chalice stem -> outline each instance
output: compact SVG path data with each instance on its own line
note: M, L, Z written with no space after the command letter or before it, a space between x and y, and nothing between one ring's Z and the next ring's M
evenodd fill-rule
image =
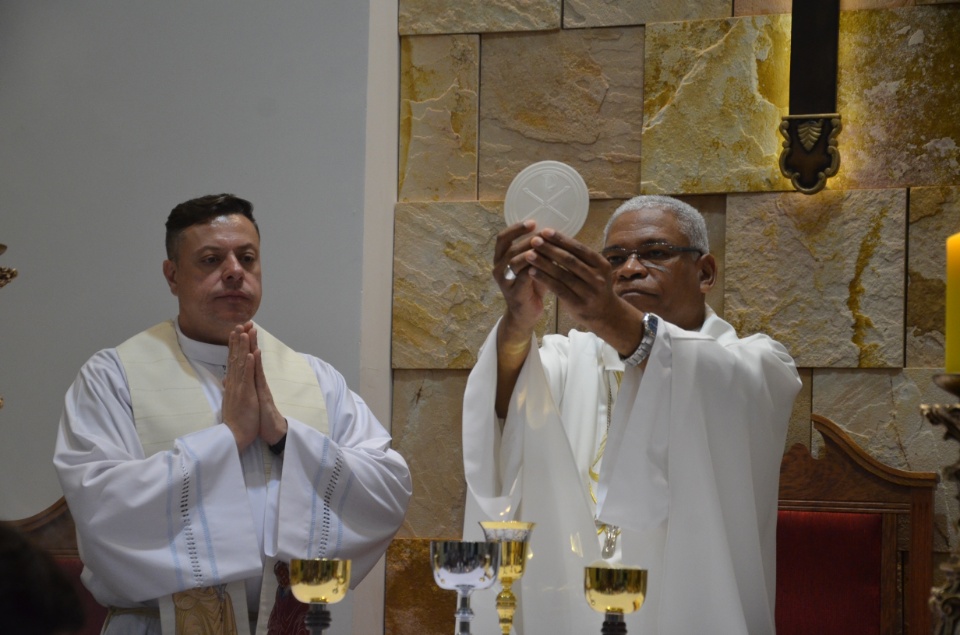
M475 615L470 606L470 592L472 589L466 591L462 590L458 590L458 609L456 613L457 623L457 628L456 635L469 635L470 631L470 623Z
M605 620L602 626L601 633L603 635L626 635L627 631L626 624L622 613L612 612L607 612L605 615Z
M503 589L498 595L496 601L497 612L502 635L509 635L512 628L513 620L517 605L516 598L511 589L512 581L503 580Z
M312 602L310 608L304 618L304 622L310 634L311 635L322 635L323 631L329 627L331 623L331 615L325 603Z

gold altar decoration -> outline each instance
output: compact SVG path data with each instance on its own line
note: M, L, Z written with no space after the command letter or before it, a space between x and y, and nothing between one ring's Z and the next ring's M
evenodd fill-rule
M340 602L346 595L349 588L351 573L351 560L323 559L293 559L290 563L290 588L295 598L302 603L309 604L310 608L303 620L311 635L321 635L324 629L329 628L332 619L326 604Z
M601 635L626 635L627 631L624 616L640 609L644 602L646 593L648 572L644 569L632 567L587 566L584 570L584 590L586 601L592 609L605 615L601 631Z
M936 626L934 631L935 635L960 635L960 549L955 548L950 560L941 566L941 570L947 575L944 586L932 588L930 603L936 617ZM960 403L949 404L921 405L921 412L932 424L945 427L944 438L960 441ZM960 374L952 374L943 373L934 375L933 380L941 388L960 398ZM945 476L960 483L960 458L953 464L944 468Z
M523 574L528 556L527 546L534 523L518 521L480 521L486 541L500 541L500 561L498 575L502 588L496 599L497 612L502 635L510 635L517 604L516 597L512 591L513 584L519 581Z

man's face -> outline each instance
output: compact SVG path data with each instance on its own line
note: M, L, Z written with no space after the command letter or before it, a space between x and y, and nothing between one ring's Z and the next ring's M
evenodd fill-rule
M613 268L613 289L616 294L641 311L654 313L671 323L689 330L699 329L705 318L705 294L714 284L716 277L716 264L712 254L702 255L697 252L674 250L669 247L689 248L689 241L680 230L673 214L659 209L645 209L621 214L611 227L604 248L605 255L611 253L611 247L625 250L620 257L610 258ZM633 255L632 250L639 250L642 256Z
M163 271L171 291L179 300L179 325L183 333L192 339L215 344L226 344L231 330L237 325L252 319L258 309L261 299L260 241L256 228L250 220L238 214L217 217L208 223L191 226L182 232L175 260L164 260Z

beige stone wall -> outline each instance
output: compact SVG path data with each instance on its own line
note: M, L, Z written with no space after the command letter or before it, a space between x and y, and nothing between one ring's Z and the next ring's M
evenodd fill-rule
M502 198L514 174L530 163L548 158L568 162L582 174L592 195L588 223L578 238L597 247L605 220L621 200L641 192L679 195L705 212L722 274L709 302L744 334L763 330L785 343L796 357L805 386L796 405L787 442L819 445L808 424L811 411L835 419L885 464L909 470L938 471L960 451L919 415L919 404L952 400L930 382L943 360L945 239L960 227L960 4L911 1L843 0L837 100L843 121L840 173L813 197L795 193L779 172L779 120L787 110L790 36L790 0L671 2L584 0L401 0L400 202L396 209L393 325L394 437L414 470L415 496L401 537L459 536L464 492L459 421L463 387L477 349L503 307L489 271L495 232L502 228ZM956 544L957 505L952 484L942 483L936 496L937 552L946 552ZM553 304L541 332L565 331L576 325Z

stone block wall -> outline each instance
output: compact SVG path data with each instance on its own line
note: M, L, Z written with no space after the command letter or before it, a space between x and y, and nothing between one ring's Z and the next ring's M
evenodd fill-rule
M882 462L906 470L937 471L957 458L960 448L920 417L919 404L952 401L930 381L943 364L945 239L960 230L960 9L957 2L845 0L841 3L838 104L843 120L840 173L812 197L795 192L778 170L780 116L787 114L790 37L790 0L724 0L656 2L648 0L400 0L401 83L399 201L396 209L393 324L393 425L395 444L414 467L415 494L401 538L459 537L465 490L461 463L460 414L464 384L477 350L504 306L490 273L494 236L503 226L502 199L513 176L533 161L552 159L569 163L583 175L592 196L587 224L577 238L599 248L603 223L622 200L643 192L677 195L705 212L722 275L708 302L743 334L762 331L785 343L800 365L804 388L796 403L787 443L817 444L808 419L812 411L837 421ZM935 551L943 555L957 544L955 487L945 479L936 496ZM566 331L576 324L553 302L540 332Z

